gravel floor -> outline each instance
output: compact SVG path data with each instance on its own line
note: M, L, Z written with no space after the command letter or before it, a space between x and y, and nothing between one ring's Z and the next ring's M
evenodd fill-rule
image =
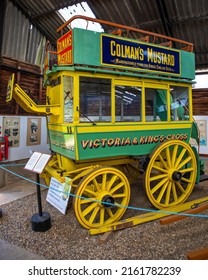
M0 238L35 253L43 256L48 259L64 260L69 259L96 259L100 260L113 259L121 260L128 259L157 260L176 260L187 259L187 252L208 246L208 219L192 217L167 225L162 225L157 221L151 222L133 227L114 232L104 244L100 242L102 235L90 235L88 231L79 224L75 217L72 207L68 209L66 215L63 215L46 201L47 190L42 190L42 199L43 211L49 212L52 220L52 225L51 229L45 232L34 232L31 228L31 218L33 214L37 213L37 201L36 194L31 195L7 204L3 205L4 214L0 221ZM132 196L130 205L140 207L150 208L151 207L142 190L135 185L132 188ZM208 182L203 182L196 187L192 195L192 199L208 195ZM139 214L138 212L131 210L127 210L124 218ZM208 210L200 214L208 214Z

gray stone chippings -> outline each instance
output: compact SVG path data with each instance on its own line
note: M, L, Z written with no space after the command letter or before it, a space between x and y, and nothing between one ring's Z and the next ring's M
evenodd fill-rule
M191 217L173 223L168 225L162 225L157 221L150 222L121 230L116 232L104 243L99 243L101 235L90 235L87 229L83 228L76 219L71 203L66 215L64 215L46 201L47 190L42 191L42 192L42 206L44 211L49 212L52 220L52 228L45 232L34 232L31 228L31 217L37 210L37 201L36 194L29 195L21 199L3 205L4 214L0 220L0 239L4 240L49 260L62 260L66 259L77 260L81 259L114 260L138 259L143 260L178 260L187 259L187 252L208 246L208 218L203 218ZM150 204L142 191L135 182L132 191L133 194L131 198L130 205L137 207L151 208ZM208 195L207 188L207 181L199 184L194 190L191 196L192 199ZM131 210L127 210L123 218L139 215L142 211ZM208 215L208 210L200 214Z

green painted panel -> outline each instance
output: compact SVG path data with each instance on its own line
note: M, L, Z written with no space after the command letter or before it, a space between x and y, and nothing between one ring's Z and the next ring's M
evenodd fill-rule
M74 59L73 57L74 64L80 64L96 66L100 66L100 33L87 30L79 29L75 28L73 31L73 51Z
M52 151L57 152L57 153L72 159L75 159L75 147L74 134L67 134L60 132L51 130L49 131L51 147Z
M75 28L73 31L73 58L74 64L92 66L99 66L103 68L107 67L109 71L109 66L101 65L101 33L88 30L81 29ZM195 59L194 54L189 52L172 49L162 48L160 45L161 53L163 49L165 51L172 50L180 53L180 74L178 75L163 72L162 75L169 77L171 76L177 78L184 78L192 80L195 78ZM111 68L116 68L122 70L133 70L138 73L142 71L144 73L149 74L155 73L155 75L162 74L156 70L152 71L148 69L143 68L141 69L131 68L130 66L126 67L119 68L119 66L111 65ZM154 46L151 44L145 43L148 46ZM133 42L137 42L139 41L131 40ZM117 38L123 38L118 36L117 36ZM142 44L145 45L144 41ZM128 75L128 72L125 73Z
M194 80L195 78L195 57L194 53L189 52L181 51L181 77L184 78L190 79Z
M81 133L77 135L77 145L79 153L79 160L102 158L112 157L119 156L139 156L143 155L150 154L155 147L161 143L167 140L175 139L179 139L188 142L190 137L190 129L167 129L163 130L149 130L131 131L113 132L87 133Z

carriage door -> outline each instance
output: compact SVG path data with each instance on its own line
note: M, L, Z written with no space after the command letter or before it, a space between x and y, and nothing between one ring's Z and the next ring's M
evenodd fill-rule
M168 89L168 85L158 84L145 83L144 96L145 94L145 121L148 122L163 121L167 121L168 119Z

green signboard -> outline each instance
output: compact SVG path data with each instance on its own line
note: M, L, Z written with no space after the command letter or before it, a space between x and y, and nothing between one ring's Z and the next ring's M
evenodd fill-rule
M66 134L61 132L49 130L50 135L50 139L51 147L52 151L56 152L69 158L74 159L75 159L75 149L74 134Z
M190 129L169 129L165 130L145 130L114 132L108 132L92 133L88 134L80 133L77 136L77 144L78 148L79 160L91 159L112 157L119 156L138 156L148 154L150 154L154 148L165 141L170 140L176 140L189 141L190 135Z

